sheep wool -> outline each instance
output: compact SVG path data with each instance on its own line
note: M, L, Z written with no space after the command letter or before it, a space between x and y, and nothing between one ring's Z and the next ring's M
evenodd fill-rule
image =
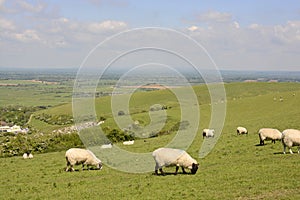
M287 129L283 131L283 135L282 139L283 147L284 147L283 152L285 155L286 151L286 147L288 147L291 154L293 154L291 147L296 146L298 146L298 155L300 152L300 131L295 129Z
M237 127L237 132L238 136L240 134L248 134L248 132L246 128L244 127L239 127L241 126Z
M271 128L261 128L258 132L260 140L260 145L264 145L264 141L267 140L272 140L272 143L275 143L276 140L281 140L282 138L282 134L279 130Z
M87 167L92 166L98 167L96 168L98 169L102 169L102 163L100 159L99 159L89 150L77 148L72 148L68 150L67 150L65 155L67 163L67 166L66 171L69 171L70 168L72 172L74 170L73 166L82 164L82 169L84 169L85 164Z
M214 129L203 129L203 134L202 134L204 139L204 137L214 137L214 131L215 133Z
M187 168L191 170L193 174L195 174L198 168L198 164L196 160L194 159L187 153L183 150L170 148L160 148L153 151L152 155L156 163L155 169L155 173L158 174L158 168L163 175L165 173L162 171L162 167L175 166L176 166L176 169L175 174L177 174L178 168L181 167L183 171L184 174L185 172L184 168Z

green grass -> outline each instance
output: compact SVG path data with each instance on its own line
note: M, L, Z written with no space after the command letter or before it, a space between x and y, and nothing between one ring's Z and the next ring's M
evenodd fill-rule
M20 157L0 158L0 192L3 199L273 199L300 199L300 186L299 155L282 154L283 148L280 141L273 144L267 141L265 146L258 146L259 140L257 133L258 129L264 127L274 127L282 131L287 128L300 129L300 83L233 83L225 85L227 98L227 110L225 123L222 134L213 150L203 159L198 158L199 150L203 141L200 131L208 125L210 117L210 109L207 90L204 86L196 86L195 90L199 99L201 119L198 133L192 144L187 151L200 162L200 168L196 175L186 175L182 174L162 176L156 176L151 172L139 174L134 174L122 172L112 169L105 165L103 170L79 171L72 173L64 172L65 164L64 152L59 152L40 154L35 154L33 160L24 160ZM172 105L171 109L167 111L172 123L180 118L179 108L175 98L168 90L161 91L136 93L132 98L131 109L136 112L131 118L143 120L146 124L149 119L148 112L140 113L151 105L158 102L162 104ZM134 145L128 146L117 145L126 150L134 152L149 152L168 143L174 137L175 133L158 137L136 140ZM96 104L97 116L106 115L107 121L102 125L114 127L115 123L110 112L110 100L108 96L97 100L100 104ZM67 104L62 106L38 112L57 113L71 113L71 106ZM236 136L236 126L245 126L250 134ZM174 172L175 168L166 168L165 172ZM37 126L46 126L32 121ZM282 102L278 101L281 96L284 100ZM152 166L154 170L155 164L153 160Z
M0 80L0 106L16 105L29 106L53 106L66 103L70 103L72 98L72 87L71 83L57 84L43 84L39 82L32 82L25 80ZM10 85L6 86L2 84L16 84L16 86Z

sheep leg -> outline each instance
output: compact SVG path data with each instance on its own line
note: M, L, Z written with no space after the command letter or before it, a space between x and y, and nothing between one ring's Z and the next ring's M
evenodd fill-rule
M181 167L184 175L185 173L186 175L186 172L184 168L185 167Z
M174 174L175 175L177 175L179 167L180 166L176 166L176 170Z
M293 154L293 152L291 148L289 148L290 154Z
M264 145L264 141L262 139L260 134L259 133L260 144L261 146Z
M284 144L283 154L286 154L286 146Z
M260 145L264 146L262 145L264 145L264 141L262 140L260 140Z
M300 152L300 145L298 148L298 155Z
M161 167L160 169L159 169L161 174L164 176L165 174L162 169Z
M67 173L70 169L70 166L72 169L72 166L67 157L66 158L67 164L66 171Z

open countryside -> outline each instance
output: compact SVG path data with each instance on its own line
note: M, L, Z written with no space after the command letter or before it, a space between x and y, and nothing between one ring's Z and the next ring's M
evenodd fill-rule
M200 120L197 134L187 152L199 162L198 172L194 175L181 174L181 168L178 175L172 175L176 167L164 168L168 175L164 176L158 176L154 175L155 162L151 163L154 172L144 173L125 173L109 167L104 163L103 170L82 170L80 166L75 166L76 172L65 172L66 166L65 153L69 148L76 147L84 148L74 125L72 109L72 92L74 73L66 72L65 76L59 76L60 73L50 72L39 74L38 78L30 73L25 72L20 75L9 72L10 78L6 73L5 79L0 79L1 103L1 126L18 126L28 132L10 131L0 131L0 174L1 180L0 191L3 199L163 199L300 199L299 191L300 187L298 166L300 157L297 153L297 147L293 147L294 154L283 154L283 146L281 141L272 142L267 140L264 146L259 145L258 129L263 128L275 128L281 131L291 128L300 130L300 111L299 107L300 97L300 85L295 79L288 76L280 77L279 81L272 81L274 76L266 74L263 78L257 74L242 73L237 75L233 73L224 73L224 84L226 92L226 101L217 103L226 103L226 117L222 133L215 147L205 158L199 159L199 150L204 140L210 139L202 137L202 130L209 126L211 114L211 101L207 87L199 81L193 85L200 108ZM128 114L141 126L145 126L150 123L149 112L155 111L157 104L162 105L166 108L167 120L163 128L147 138L138 138L134 135L119 129L114 120L110 105L111 99L110 93L115 82L115 78L108 78L105 83L99 85L95 101L98 124L91 125L87 123L85 128L92 126L101 126L110 142L125 150L132 152L151 152L160 147L164 146L174 138L180 125L184 124L189 125L180 116L180 106L176 97L168 88L142 88L134 93L130 100L130 113L122 113ZM239 125L247 128L249 134L237 135L236 129ZM23 159L22 155L27 151L33 154L33 159ZM134 145L124 146L122 141L135 139ZM52 81L56 84L47 84ZM37 81L24 81L28 79Z

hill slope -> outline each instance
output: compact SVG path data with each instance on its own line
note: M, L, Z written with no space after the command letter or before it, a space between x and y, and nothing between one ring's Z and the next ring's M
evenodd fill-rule
M83 171L71 173L64 173L65 162L64 151L60 152L34 155L34 160L24 160L20 157L1 158L0 169L6 169L0 172L1 181L0 192L4 194L7 199L13 198L18 199L64 199L68 198L99 199L188 199L192 198L199 199L299 199L300 184L299 179L300 173L298 169L299 155L283 155L281 142L272 143L267 141L265 146L258 146L259 142L257 132L259 128L266 127L277 128L282 131L287 128L300 129L300 83L232 83L225 85L227 97L227 108L226 119L221 137L212 152L202 159L198 158L199 150L203 141L201 130L208 125L210 117L209 95L205 86L196 86L195 90L199 99L201 117L199 131L191 146L187 151L200 162L200 168L196 175L192 176L182 174L162 176L155 176L151 173L135 174L121 172L110 168L105 165L102 171ZM149 107L155 103L170 106L167 110L169 121L164 128L169 129L177 122L181 120L179 106L173 94L166 90L156 91L136 94L132 98L131 107L133 120L140 120L142 124L147 124L150 120L148 113ZM123 149L134 152L152 152L155 148L166 145L174 137L175 131L158 137L136 140L133 146L124 146L117 143ZM97 117L104 116L106 120L102 127L114 128L115 123L110 112L109 97L97 100ZM70 104L38 112L37 114L44 112L55 115L72 113ZM236 126L246 126L250 134L237 136L236 131ZM174 172L175 168L166 168L166 172ZM43 129L45 124L38 128Z

